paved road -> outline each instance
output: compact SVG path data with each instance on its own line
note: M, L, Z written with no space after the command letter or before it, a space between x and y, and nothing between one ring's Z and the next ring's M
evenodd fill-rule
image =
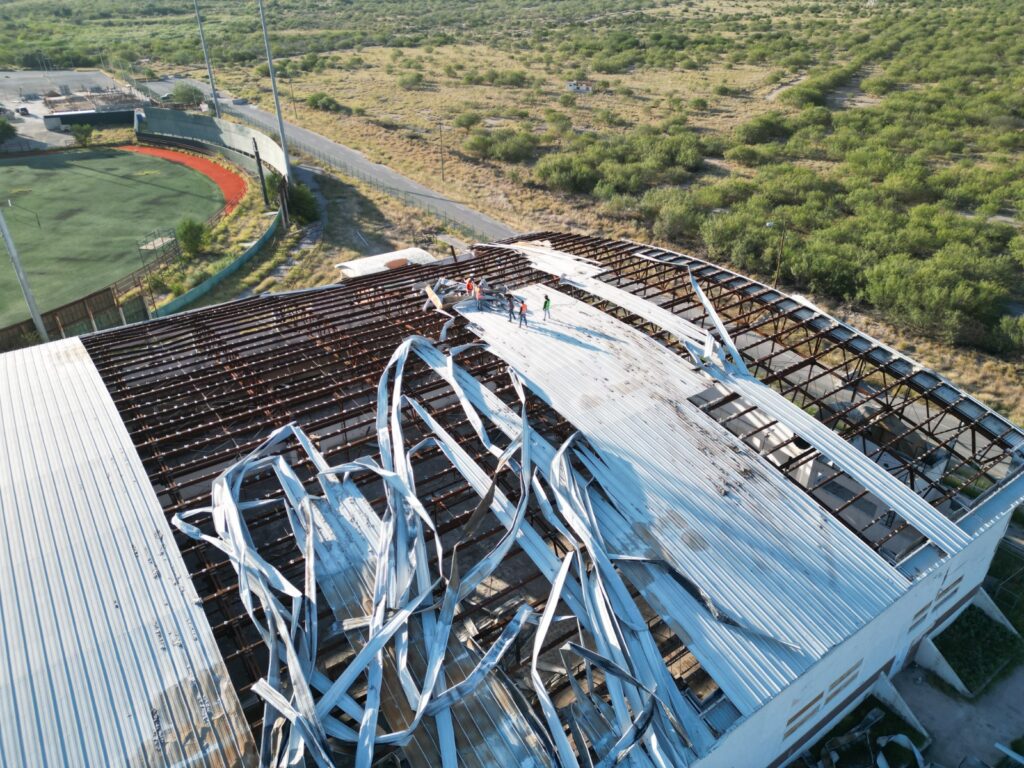
M398 173L387 166L372 162L362 153L333 141L319 134L286 121L285 126L289 145L315 156L347 173L362 178L385 188L389 193L425 208L487 240L495 240L514 236L517 231L489 216L474 210ZM252 105L233 104L229 94L218 90L222 111L232 114L276 136L277 126L275 115ZM169 92L177 83L187 82L200 88L209 96L209 84L193 80L166 79L144 83L159 96Z

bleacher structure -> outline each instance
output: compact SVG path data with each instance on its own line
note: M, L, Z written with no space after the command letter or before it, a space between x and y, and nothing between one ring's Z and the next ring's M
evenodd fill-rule
M980 584L1013 510L1024 498L1024 432L941 377L804 301L699 259L632 242L544 231L475 248L458 258L358 277L328 287L253 297L0 356L1 512L10 535L0 550L0 751L8 764L543 766L775 766L794 760L867 695L898 699L889 679L969 604L988 603ZM464 295L468 276L487 288L479 302Z

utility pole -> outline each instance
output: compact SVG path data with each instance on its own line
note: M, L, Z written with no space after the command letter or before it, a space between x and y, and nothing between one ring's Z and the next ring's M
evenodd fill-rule
M281 145L284 160L286 183L290 184L291 178L291 169L287 142L277 86L265 16L263 0L257 0L266 52L269 75L270 76Z
M212 68L205 39L198 0L194 0L195 11L199 30L199 34L209 79L213 103L216 117L221 117Z
M782 261L787 225L786 219L780 219L780 236L776 260L776 264L773 279L773 288L777 288L781 272ZM775 228L776 223L773 219L765 223L765 227L770 229Z
M0 210L0 234L6 245L18 280L37 332L43 342L49 341L47 333L33 295L30 288L13 241L2 212Z
M293 82L293 78L290 68L287 73L288 75L287 80L289 85L290 93L290 97L292 102L293 110L293 117L298 118L297 109L295 104L295 100Z
M445 182L445 172L444 168L445 156L445 150L443 142L443 126L439 121L438 127L440 154L441 178L442 182Z

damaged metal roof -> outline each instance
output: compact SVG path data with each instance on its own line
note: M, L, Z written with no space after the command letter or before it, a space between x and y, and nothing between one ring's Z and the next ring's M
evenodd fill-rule
M89 337L85 342L121 412L165 513L187 534L176 537L265 759L347 755L364 764L398 748L413 763L522 761L680 765L698 760L735 721L753 711L896 598L932 559L954 554L969 538L961 523L1021 468L1021 431L938 377L799 301L702 261L633 243L546 233L514 243L478 246L471 265L451 262L405 268L311 291L254 298ZM530 328L508 322L504 292L529 301ZM459 299L467 271L486 283L482 310ZM538 323L543 295L555 298L554 319ZM353 568L338 567L338 546Z
M581 457L607 501L594 508L609 547L618 554L665 561L702 589L734 622L719 622L663 570L654 565L627 564L627 573L688 640L688 644L735 705L744 713L752 712L836 644L875 616L904 590L910 582L740 440L723 431L689 399L709 386L706 375L652 339L597 309L548 287L532 286L516 290L537 308L546 294L553 299L552 320L543 323L535 312L530 326L520 329L495 312L477 311L470 301L458 307L490 351L520 373L525 385L569 421L589 442Z

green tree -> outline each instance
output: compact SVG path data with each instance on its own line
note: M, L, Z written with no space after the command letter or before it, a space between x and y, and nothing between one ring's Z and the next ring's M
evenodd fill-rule
M170 95L170 100L174 103L189 106L194 106L200 104L203 100L203 92L197 87L187 83L178 83L173 88Z
M196 256L202 249L206 235L206 228L204 224L192 218L186 218L179 223L176 230L177 239L183 251L187 257L192 258Z
M454 126L461 128L468 132L482 121L482 115L478 112L471 110L466 110L458 115L454 120Z
M94 131L93 127L88 124L77 124L71 126L71 131L78 146L83 147L87 147L91 143Z
M16 131L14 127L7 119L0 117L0 143L4 142L12 138L16 135Z

